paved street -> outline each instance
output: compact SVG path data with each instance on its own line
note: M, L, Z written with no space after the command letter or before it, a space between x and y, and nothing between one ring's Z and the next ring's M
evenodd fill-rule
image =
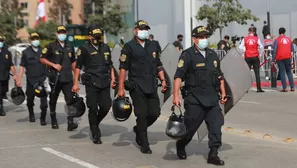
M164 130L166 123L167 117L170 113L168 107L163 108L162 115L156 123L149 130L149 139L153 153L152 155L145 155L141 154L135 142L132 128L135 123L134 115L127 121L123 123L116 122L109 114L100 126L103 136L103 145L94 145L90 140L90 134L88 126L87 114L77 121L80 123L78 131L70 132L66 132L66 116L64 112L64 108L63 95L61 94L57 108L60 130L52 130L50 124L44 127L39 126L39 119L34 123L29 123L25 104L18 106L13 105L7 101L5 103L5 109L9 111L6 117L0 117L0 159L1 167L10 168L50 168L54 167L65 168L159 168L185 167L192 168L200 167L211 168L216 166L206 164L206 159L208 151L206 138L201 144L197 142L196 137L187 148L188 156L188 160L184 161L179 161L176 156L175 142L165 135ZM297 163L296 159L297 155L297 141L296 125L297 115L295 104L297 97L297 92L293 93L280 93L274 90L269 89L263 94L256 94L253 88L232 110L227 116L223 130L223 144L220 154L221 158L225 160L227 168L260 168L264 167L277 168L295 168ZM36 99L35 111L37 112L36 118L39 118L39 100ZM83 87L81 93L85 95ZM283 141L288 138L289 143ZM50 122L49 115L46 121ZM264 134L268 134L263 138Z

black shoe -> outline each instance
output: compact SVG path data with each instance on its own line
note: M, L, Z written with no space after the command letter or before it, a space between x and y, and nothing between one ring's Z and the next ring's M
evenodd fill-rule
M29 114L29 121L31 122L35 122L35 116L34 112L32 113L31 111Z
M92 140L94 144L102 144L102 142L100 136L96 134L97 135L93 135L92 138Z
M0 105L0 116L6 116L6 114L3 108L3 105Z
M72 117L68 117L68 122L67 131L72 131L78 128L78 124L74 122L73 123L73 118Z
M264 93L265 91L261 89L259 89L258 88L257 93Z
M40 120L40 125L43 126L47 125L46 118L46 111L42 111L41 113Z
M5 92L5 96L4 94L2 98L8 100L8 98L6 94Z
M50 114L51 120L52 129L59 129L58 123L56 118L56 114L54 113L55 114Z
M152 154L152 152L149 146L147 134L147 132L142 132L144 133L140 133L139 135L141 142L141 147L140 151L145 154Z
M185 146L184 148L181 144L180 146L180 141L177 141L176 144L177 155L180 160L186 160L187 158L187 154L185 150Z
M218 155L217 149L211 149L208 155L208 158L207 163L209 164L218 165L216 166L221 166L225 165L224 161L219 158Z
M141 146L141 143L138 132L137 131L137 127L135 126L134 125L133 130L136 136L135 140L138 145Z

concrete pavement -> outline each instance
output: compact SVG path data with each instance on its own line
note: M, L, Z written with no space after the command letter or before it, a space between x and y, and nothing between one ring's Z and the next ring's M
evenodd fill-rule
M162 168L183 167L192 168L201 167L210 168L215 167L206 163L206 159L208 151L207 144L207 138L199 144L196 137L187 147L188 159L185 161L181 161L176 157L175 142L165 135L165 131L166 121L170 113L169 107L162 111L162 115L159 119L149 130L149 139L153 153L152 155L142 155L135 142L132 128L135 123L135 117L133 116L127 121L122 123L116 122L109 113L100 126L101 127L103 144L99 145L92 144L86 114L78 120L79 124L79 130L72 132L66 132L66 115L64 111L63 95L61 93L57 107L58 117L58 121L60 125L60 130L52 130L49 123L46 127L41 127L38 120L34 123L29 123L26 105L16 106L6 101L5 108L8 112L6 117L0 117L0 161L1 167L10 168L50 168L55 167L66 168ZM262 94L256 94L253 88L228 114L225 119L225 124L223 130L223 144L220 154L221 158L225 160L227 168L260 168L264 167L277 168L295 168L297 164L297 144L296 142L297 136L295 123L297 118L297 113L295 109L295 100L297 97L297 92L291 93L280 93L271 89L266 89L266 92ZM36 116L39 119L39 101L37 97L35 106ZM80 93L85 94L83 86ZM50 121L49 116L47 116L48 124ZM289 137L288 142L283 141ZM263 138L264 134L268 134Z

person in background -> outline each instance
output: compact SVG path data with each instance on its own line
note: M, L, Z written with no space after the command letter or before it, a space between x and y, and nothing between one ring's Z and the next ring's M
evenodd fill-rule
M291 69L291 60L292 54L294 51L294 47L292 42L290 38L285 35L286 30L284 29L286 28L281 27L279 30L279 36L274 42L274 52L272 60L272 64L276 64L274 63L277 62L279 68L279 72L282 85L283 89L279 91L282 92L287 92L286 75L287 73L287 77L288 77L291 89L291 93L295 91L294 86L294 82Z
M269 75L270 69L271 60L270 57L272 57L273 52L272 48L273 50L273 40L269 31L268 33L267 31L265 39L263 40L264 52L264 58L268 60L268 62L264 64L265 72L265 79L268 80L270 79Z
M148 40L153 41L155 41L157 43L158 47L158 50L160 54L162 51L161 47L158 41L154 40L154 35L152 34L150 34L148 38Z
M173 41L173 44L179 52L182 52L183 50L183 46L181 42L183 41L183 35L179 34L177 37L177 39L174 43Z
M227 35L225 35L223 40L222 41L221 39L217 45L217 49L220 50L225 50L226 52L230 50L231 48L228 41L229 41L230 37Z
M263 38L265 39L268 33L270 34L269 30L270 32L269 27L270 26L268 26L266 21L264 21L264 25L262 30Z
M253 25L255 24L251 24L251 28L254 28L255 31L254 36L258 37L256 36L258 36L257 33L257 28Z

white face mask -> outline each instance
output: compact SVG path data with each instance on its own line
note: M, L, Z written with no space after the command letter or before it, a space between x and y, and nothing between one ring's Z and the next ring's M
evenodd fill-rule
M137 37L142 40L144 40L148 38L149 34L148 30L138 30Z
M271 36L267 36L266 39L271 39Z

